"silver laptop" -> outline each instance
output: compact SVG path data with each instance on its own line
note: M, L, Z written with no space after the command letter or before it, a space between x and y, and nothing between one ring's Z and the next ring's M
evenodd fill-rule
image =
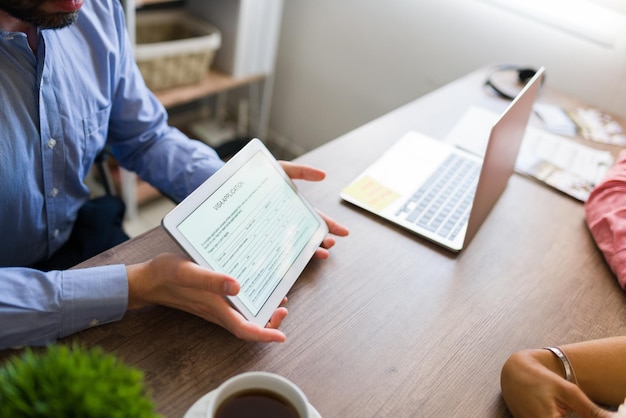
M402 227L455 252L459 252L469 243L503 191L514 169L518 153L545 70L542 66L510 104L491 129L488 144L484 157L477 156L455 146L412 131L408 132L341 192L342 199L393 222Z

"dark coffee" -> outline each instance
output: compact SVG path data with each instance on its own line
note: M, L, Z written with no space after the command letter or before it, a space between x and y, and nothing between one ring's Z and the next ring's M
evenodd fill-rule
M249 417L260 418L301 418L294 405L282 396L272 391L260 389L251 389L235 393L224 400L218 408L214 416L216 418L245 418Z

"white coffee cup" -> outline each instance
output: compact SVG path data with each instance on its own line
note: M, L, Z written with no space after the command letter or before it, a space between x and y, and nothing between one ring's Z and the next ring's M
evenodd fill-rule
M213 391L213 395L207 405L207 418L213 418L221 405L225 401L232 398L237 394L257 390L273 392L287 401L295 408L299 415L299 418L312 418L309 413L308 401L305 395L298 386L289 380L279 375L267 372L255 371L251 372L246 372L232 377L224 382L217 388Z

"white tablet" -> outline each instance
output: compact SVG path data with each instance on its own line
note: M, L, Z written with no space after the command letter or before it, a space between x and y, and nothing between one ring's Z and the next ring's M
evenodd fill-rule
M241 289L236 297L227 297L231 304L249 321L265 326L273 313L301 273L328 232L326 223L303 197L276 160L259 139L253 139L220 169L163 218L162 226L195 262L212 270L226 273L239 281Z

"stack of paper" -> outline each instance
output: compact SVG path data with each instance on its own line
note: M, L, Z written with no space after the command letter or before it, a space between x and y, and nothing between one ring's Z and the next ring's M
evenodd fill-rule
M614 162L611 153L595 149L578 143L568 138L545 131L528 125L516 164L516 171L534 178L581 201L586 201L593 187L600 182ZM499 115L483 108L471 107L462 117L453 128L445 140L478 155L484 155L490 130Z

